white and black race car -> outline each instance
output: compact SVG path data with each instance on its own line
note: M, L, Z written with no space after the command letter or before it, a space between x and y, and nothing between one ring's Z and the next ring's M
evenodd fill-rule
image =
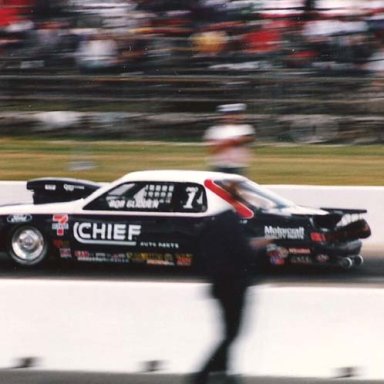
M300 264L313 265L334 265L350 268L363 262L360 252L362 244L360 239L370 236L369 225L360 217L366 210L314 209L301 207L242 176L203 171L157 170L133 172L111 183L101 184L76 179L48 178L37 179L27 182L27 188L33 192L33 203L4 206L0 208L0 251L5 251L16 264L24 266L36 266L53 257L77 261L123 263L133 265L181 267L186 268L192 267L198 262L198 252L196 246L205 221L229 208L236 210L247 234L252 237L266 237L274 239L274 246L268 248L264 256L268 263L276 265Z

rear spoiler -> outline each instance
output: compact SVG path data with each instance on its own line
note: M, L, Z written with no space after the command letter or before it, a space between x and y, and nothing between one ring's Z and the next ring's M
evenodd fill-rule
M363 209L350 209L328 208L320 208L329 213L326 215L314 215L314 220L316 224L322 227L329 228L333 228L337 225L338 226L343 226L355 221L361 220L363 215L367 213L367 210Z
M321 209L327 211L331 213L344 214L352 214L350 215L357 214L366 214L368 211L365 209L357 209L331 208L323 208L323 207L319 209Z
M86 180L67 178L48 178L40 178L27 181L27 189L33 191L33 200L34 204L40 204L58 202L66 202L80 199L86 197L102 186L100 184Z

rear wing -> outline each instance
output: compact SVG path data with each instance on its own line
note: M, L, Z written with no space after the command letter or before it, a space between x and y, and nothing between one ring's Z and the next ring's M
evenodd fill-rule
M340 221L338 223L338 227L347 225L353 222L361 220L366 213L369 212L365 209L353 209L327 208L320 208L330 213L332 215L337 215L340 217Z
M348 214L357 214L355 215L362 214L366 214L367 212L367 210L363 209L357 209L331 208L323 208L323 207L319 209L321 209L327 211L331 213Z

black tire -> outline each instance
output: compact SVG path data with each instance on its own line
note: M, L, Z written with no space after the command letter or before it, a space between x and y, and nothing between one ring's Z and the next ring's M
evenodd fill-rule
M344 257L340 260L339 264L344 270L348 270L352 268L354 265L353 260L349 257Z
M10 233L8 245L8 253L14 263L24 267L30 267L40 265L47 259L48 251L48 244L44 235L38 228L32 225L26 226L19 226Z
M358 255L353 258L354 266L359 267L364 264L364 259L362 255Z

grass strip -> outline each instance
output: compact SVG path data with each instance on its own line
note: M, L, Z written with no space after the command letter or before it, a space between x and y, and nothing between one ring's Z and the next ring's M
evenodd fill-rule
M25 138L1 138L0 143L1 147L0 168L0 180L25 180L33 178L50 176L84 178L99 181L111 181L130 171L149 169L208 169L207 160L207 148L199 144L180 144L160 142L51 140L44 140ZM248 177L262 184L357 185L384 186L384 146L379 145L361 146L339 146L317 145L298 146L294 145L279 146L273 145L260 145L253 148L252 161L248 170Z

